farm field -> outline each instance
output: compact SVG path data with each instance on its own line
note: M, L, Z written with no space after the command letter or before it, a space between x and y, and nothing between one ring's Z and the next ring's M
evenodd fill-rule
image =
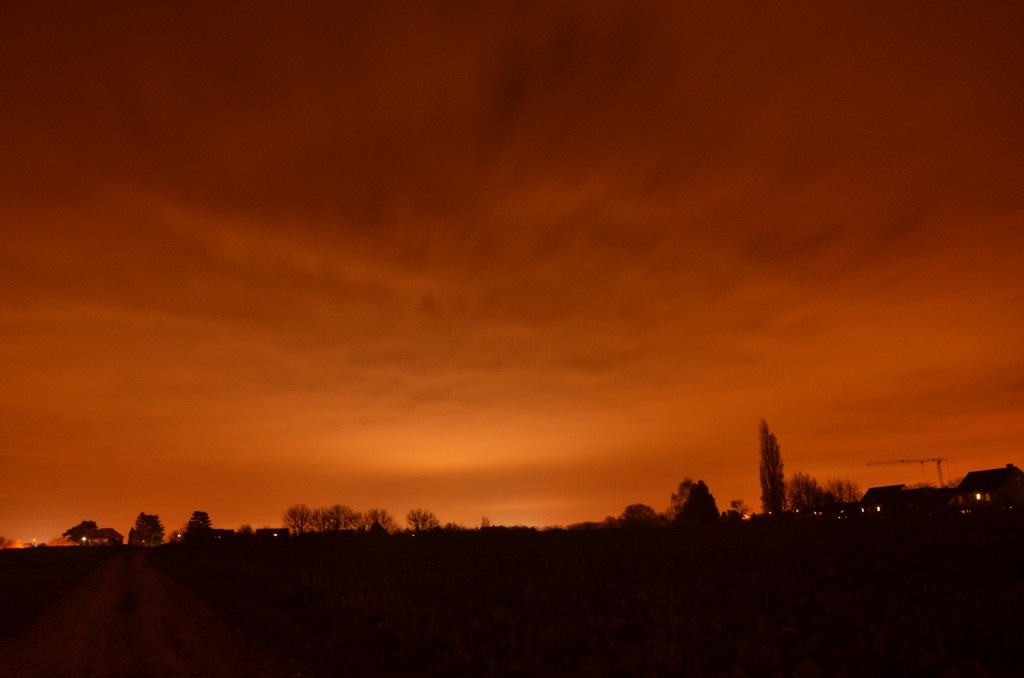
M286 652L313 676L335 675L341 666L354 675L635 675L818 676L918 675L1019 676L1024 633L1024 520L1018 514L935 519L809 520L710 525L703 529L556 531L497 530L385 537L357 536L265 542L250 540L160 547L154 561L266 643Z
M117 550L109 548L56 547L39 547L33 548L0 550L0 638L11 636L27 627L44 610L63 596Z

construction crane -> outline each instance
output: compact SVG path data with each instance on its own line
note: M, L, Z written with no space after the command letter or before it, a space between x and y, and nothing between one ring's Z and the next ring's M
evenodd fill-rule
M936 463L938 477L939 487L943 487L943 480L941 464L949 459L945 458L924 458L922 459L907 459L884 461L868 462L868 465L897 464L914 463L921 463L922 469L925 462L932 462Z

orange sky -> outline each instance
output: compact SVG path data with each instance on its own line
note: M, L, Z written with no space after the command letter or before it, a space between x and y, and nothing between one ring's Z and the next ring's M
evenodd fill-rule
M85 518L126 531L139 511L159 513L170 530L205 509L218 527L275 524L290 503L430 508L444 521L547 525L602 518L640 500L662 510L681 477L704 478L722 509L739 496L757 508L757 424L764 416L780 439L786 469L873 485L934 480L934 466L866 466L868 460L948 456L947 477L1024 460L1024 59L1021 3L796 3L762 4L506 3L232 4L0 6L0 478L0 536L46 540Z

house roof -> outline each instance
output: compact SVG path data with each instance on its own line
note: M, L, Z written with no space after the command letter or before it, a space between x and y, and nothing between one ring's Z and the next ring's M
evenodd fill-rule
M986 470L969 472L957 487L958 492L993 492L1002 487L1015 471L1021 473L1014 465L1009 464L1005 467Z
M92 539L111 539L122 540L125 538L113 528L99 528L93 535Z
M902 499L901 493L906 485L900 484L901 485L882 486L869 488L865 493L860 502L862 504L889 504L898 502Z

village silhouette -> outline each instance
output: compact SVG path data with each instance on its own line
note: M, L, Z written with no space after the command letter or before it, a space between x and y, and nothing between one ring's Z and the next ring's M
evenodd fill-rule
M943 483L941 468L944 458L895 460L868 464L899 463L935 463L940 484L922 483L871 487L861 494L858 484L848 479L832 479L822 483L810 475L798 471L786 480L777 438L763 419L759 428L761 464L759 470L762 492L762 513L754 513L742 499L731 500L729 508L721 512L705 481L683 478L663 513L643 503L629 504L620 515L597 521L567 525L566 530L622 528L634 529L779 518L828 518L841 519L897 515L942 516L1000 510L1024 509L1024 471L1009 462L1002 468L969 471L963 478ZM155 546L168 543L242 538L279 539L293 537L323 537L359 534L382 535L406 534L413 535L443 531L464 531L469 528L452 523L443 524L431 510L416 508L406 513L404 528L389 510L377 507L361 512L343 504L312 508L305 504L295 504L284 509L281 526L255 528L245 524L237 529L214 528L208 512L196 510L184 527L167 533L158 515L140 513L126 538L129 546ZM125 545L125 537L113 528L100 526L86 519L62 534L68 544L91 546ZM496 529L485 516L478 529Z
M0 589L8 605L0 614L0 641L15 647L14 675L46 669L57 675L81 670L63 658L28 661L50 625L66 626L80 604L112 609L111 626L135 619L140 639L126 644L126 653L142 643L160 644L165 655L195 645L193 662L206 662L207 642L188 633L190 614L176 602L199 598L293 668L269 671L276 658L258 660L261 675L335 676L340 666L357 676L482 675L1011 675L1019 665L1019 565L1024 559L1024 473L1014 465L974 471L942 485L872 487L863 493L848 479L817 480L798 471L786 479L779 440L762 419L759 440L762 511L754 513L739 499L722 512L705 481L686 478L677 485L664 512L636 502L614 517L556 528L492 525L486 517L473 528L442 522L426 508L408 511L404 526L385 508L357 511L343 504L314 508L299 503L285 508L279 527L216 529L208 512L196 510L183 528L166 532L158 514L139 513L126 539L117 530L84 520L63 533L64 542L81 548L30 548L0 559L7 574ZM250 666L256 650L212 649L229 666ZM101 676L105 659L97 654L80 663ZM102 624L89 632L96 646L104 644ZM183 638L164 639L169 618ZM23 585L36 577L44 596Z

